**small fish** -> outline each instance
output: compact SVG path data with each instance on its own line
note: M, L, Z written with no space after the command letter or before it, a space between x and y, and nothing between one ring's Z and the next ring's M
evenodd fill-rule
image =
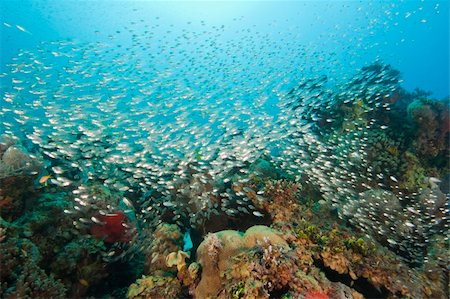
M258 211L254 211L252 212L253 214L254 215L258 217L263 217L264 215Z
M441 183L441 180L437 178L434 177L430 177L429 180L430 183L438 184Z
M134 209L134 207L132 203L128 198L124 197L122 199L123 201L129 208Z
M84 285L82 286L88 287L89 286L89 282L87 280L83 279L79 279L80 284Z
M18 29L23 32L30 34L32 34L28 31L23 27L19 25L16 25L17 29Z
M51 175L45 175L41 177L40 176L39 182L38 180L39 184L44 184L47 188L49 180L51 179Z

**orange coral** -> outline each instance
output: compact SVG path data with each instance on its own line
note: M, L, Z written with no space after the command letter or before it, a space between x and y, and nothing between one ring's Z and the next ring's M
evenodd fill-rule
M272 218L273 222L281 222L279 223L289 222L298 214L299 210L298 193L300 190L300 185L296 184L296 183L284 180L270 180L266 182L264 197L267 199L261 203L259 200L253 200L255 205L263 208Z
M310 291L305 294L304 299L329 299L328 295L325 293L318 291Z
M329 251L324 251L320 254L325 265L333 270L337 271L340 274L344 274L349 272L348 261L346 257L341 253L333 253Z

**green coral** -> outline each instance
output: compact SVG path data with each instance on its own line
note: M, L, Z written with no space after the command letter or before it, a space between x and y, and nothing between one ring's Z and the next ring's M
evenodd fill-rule
M283 294L281 297L281 299L291 299L292 298L289 293L285 293L287 294Z
M315 243L323 244L327 244L330 240L330 238L322 233L321 229L315 225L303 219L302 219L298 225L297 230L296 228L296 233L299 238L308 239Z
M341 131L351 131L355 130L359 127L367 125L366 113L368 109L368 107L362 99L355 99L353 103L349 105L344 104L340 106L340 111L342 114L343 119L341 129Z
M371 254L375 251L375 247L374 246L370 244L362 238L357 238L352 236L351 238L345 241L345 244L347 248L352 250L355 252L366 256L367 255Z
M404 172L402 176L402 180L400 183L400 187L405 189L411 192L414 192L421 188L425 188L427 186L425 181L426 175L426 170L422 167L420 162L418 158L414 154L410 152L406 152L404 155L404 160L405 160L403 168Z
M231 291L232 297L234 299L239 299L244 297L245 291L245 282L241 281L236 286L232 288L232 293Z

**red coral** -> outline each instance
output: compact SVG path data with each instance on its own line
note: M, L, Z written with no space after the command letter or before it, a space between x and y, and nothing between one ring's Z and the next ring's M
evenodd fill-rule
M127 224L128 220L126 216L121 210L117 212L112 214L100 215L95 216L95 218L100 223L95 223L90 227L90 233L94 236L98 238L104 239L105 243L114 243L119 242L126 243L131 241L133 235Z
M329 299L329 298L327 294L320 291L308 291L305 295L304 299Z

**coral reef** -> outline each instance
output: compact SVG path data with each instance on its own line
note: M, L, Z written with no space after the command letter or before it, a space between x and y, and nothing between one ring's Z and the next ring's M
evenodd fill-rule
M288 244L273 230L264 226L255 226L248 229L244 234L234 231L223 231L208 235L197 249L197 261L202 267L202 276L194 292L196 298L224 298L234 296L249 298L253 297L260 298L271 291L284 288L295 271L293 265L294 261L286 254L290 250ZM226 285L222 279L226 277ZM285 262L281 263L282 258Z
M27 204L27 199L33 196L29 195L35 192L33 184L34 179L41 169L42 165L38 160L30 155L22 148L16 146L14 141L7 136L3 136L0 142L0 216L8 220L16 219L23 211Z
M228 298L233 296L239 298L269 298L277 293L281 293L295 297L314 291L324 293L317 278L310 272L307 274L300 269L302 262L297 257L296 252L285 246L281 246L277 244L272 245L268 242L262 242L261 244L239 254L233 257L228 268L225 271L226 285L220 296Z
M25 201L30 201L34 205L27 205L18 213L14 214L14 220L0 218L1 235L0 250L0 276L2 282L0 290L0 298L71 298L89 297L101 283L105 285L106 278L112 280L120 273L110 273L109 268L112 262L106 254L108 251L104 242L95 238L86 232L77 229L72 223L76 220L74 213L67 213L72 206L71 200L65 191L53 192L48 189L46 193L30 192L25 194ZM135 274L131 273L129 279L133 279ZM110 288L117 288L119 284Z
M195 263L187 265L186 259L189 258L189 253L182 251L183 245L183 235L177 225L173 224L162 223L153 231L151 231L152 239L145 253L144 275L128 288L127 297L130 298L179 298L183 292L182 287L192 284L197 278L199 269ZM147 235L151 232L143 232Z
M361 197L357 200L351 201L345 206L345 212L353 216L349 219L353 224L384 245L390 247L413 264L421 264L424 260L423 258L427 250L425 241L444 228L446 222L444 212L446 201L445 195L441 193L438 189L433 190L426 188L417 196L415 201L406 202L402 203L393 193L382 189L373 189L361 193ZM422 215L429 215L427 218Z
M107 277L108 273L106 267L107 263L103 261L101 253L105 250L103 243L89 237L83 237L81 236L64 246L55 256L50 265L53 273L63 278L63 282L70 288L69 293L71 297L78 297L85 296L90 286L98 284L103 279Z
M17 238L9 236L0 243L0 275L1 281L0 296L3 298L65 298L65 294L66 290L64 285L60 281L55 278L53 274L48 275L39 265L42 259L38 249L33 243L26 239Z
M252 196L248 194L254 205L262 210L266 211L274 223L279 222L288 222L294 215L298 213L299 207L299 191L301 190L301 186L297 183L285 180L266 180L264 188L264 197ZM274 212L278 210L283 212Z
M3 135L0 141L0 179L4 179L10 177L27 176L32 174L36 174L42 166L40 162L34 157L30 156L30 154L26 152L26 150L16 145L12 138L8 137L10 136Z
M44 270L34 265L25 265L22 271L18 277L15 286L12 288L5 291L4 298L43 298L66 298L66 290L64 286L60 281L55 279L52 275L47 275Z
M162 223L151 233L152 237L151 242L148 248L145 252L146 260L144 273L149 274L155 271L170 271L171 266L167 266L166 259L169 254L173 252L177 252L182 250L183 244L183 236L180 230L177 225L171 224Z
M8 139L0 143L0 297L5 298L80 298L84 297L141 298L388 298L400 297L421 298L448 298L448 185L444 180L449 174L449 118L448 107L419 94L409 94L399 88L398 73L389 66L376 64L365 68L335 94L323 88L324 78L309 81L291 92L292 101L286 105L297 118L289 119L290 128L276 133L291 137L281 157L268 157L269 151L237 161L219 150L216 159L207 160L200 148L186 161L169 163L173 169L164 168L153 170L131 158L119 167L99 163L96 179L73 173L53 179L54 174L73 171L68 168L63 170L58 159L53 159L43 173L52 172L37 180L36 175L42 165L22 147ZM325 97L328 111L320 111L320 107L304 107L305 98L318 101L317 93ZM87 148L82 150L85 160L107 154ZM135 170L137 175L119 182ZM124 158L110 156L108 161ZM239 142L246 143L245 135ZM146 177L147 170L153 177Z
M30 198L30 194L35 192L33 185L33 179L29 177L21 177L13 176L0 179L0 216L10 221L15 219L19 217L23 212L27 204L29 204Z
M409 118L417 127L416 135L414 139L414 145L417 152L426 159L430 159L445 155L448 159L449 147L450 118L450 108L441 102L431 100L421 97L416 99L407 106L407 114Z
M401 258L372 240L357 235L348 228L342 227L334 220L332 215L326 216L327 221L322 221L314 224L310 221L317 222L314 215L307 220L302 220L296 229L297 237L292 240L298 247L303 246L305 252L310 251L314 260L314 264L327 273L327 276L340 277L345 281L343 274L347 276L348 281L353 281L353 288L367 296L386 296L390 294L401 294L405 296L432 297L443 298L442 276L437 279L427 278L427 273L413 269ZM445 275L441 270L436 271L441 275ZM414 283L421 280L420 284ZM434 290L432 295L429 290ZM367 219L373 217L369 215Z
M437 264L426 262L425 266L428 271L413 269L398 256L382 247L378 242L390 247L394 245L399 249L414 248L414 244L407 243L415 240L408 223L422 227L423 232L432 229L412 210L413 204L405 208L393 193L379 188L361 194L360 204L369 203L368 210L355 202L354 219L367 219L366 223L357 223L358 227L366 227L367 235L378 236L376 241L356 233L347 227L343 227L341 222L327 207L312 200L301 199L302 196L312 196L316 193L283 180L270 180L263 183L265 189L263 198L257 198L250 189L245 189L255 205L274 220L272 225L283 233L264 226L253 226L244 233L230 230L207 234L197 249L195 262L191 262L186 254L181 251L181 233L176 226L160 225L159 231L167 231L171 226L175 242L165 236L172 233L158 233L161 242L155 241L154 252L161 252L166 261L154 253L155 261L160 260L150 271L149 299L157 295L155 281L163 280L159 289L163 292L168 289L182 297L189 293L195 298L269 298L273 297L294 298L349 298L407 296L430 298L445 298L445 256L447 252L444 240L434 240L435 248L428 253L430 260L441 261ZM145 287L140 283L130 288L128 295L144 294ZM398 235L386 234L392 227L399 227ZM367 217L358 217L357 213L367 213ZM166 243L172 250L163 250ZM373 225L374 219L378 219L378 225Z
M170 276L154 275L152 276L144 276L136 281L138 282L131 285L128 291L127 297L131 299L148 299L179 298L181 291L181 285L179 281L176 277Z

